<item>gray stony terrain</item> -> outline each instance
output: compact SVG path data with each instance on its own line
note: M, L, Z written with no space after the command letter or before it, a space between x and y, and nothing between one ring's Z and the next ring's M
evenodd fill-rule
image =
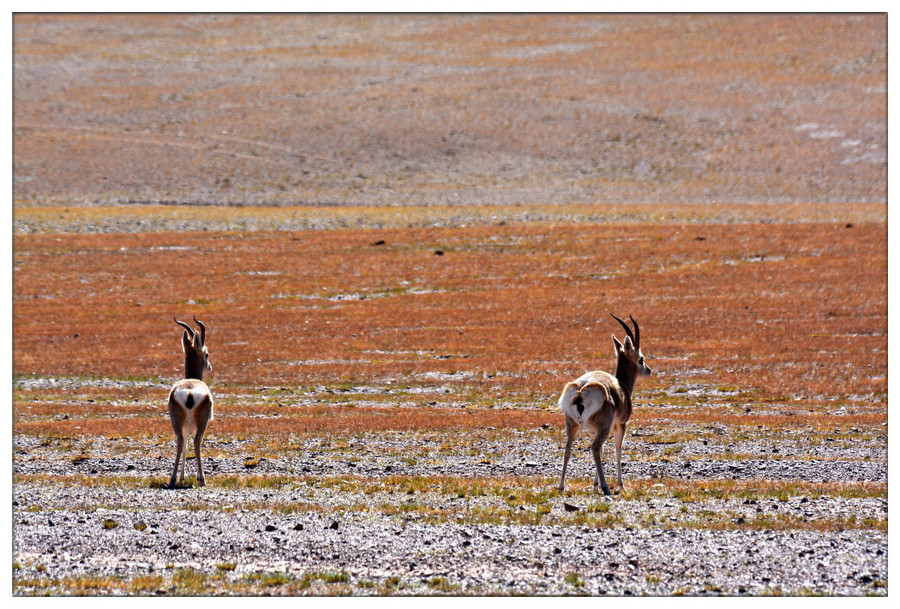
M635 595L884 594L887 589L887 534L876 530L769 530L704 528L695 524L709 518L740 523L760 515L809 521L885 519L888 502L878 498L808 497L750 500L729 498L692 502L665 495L635 500L616 495L608 501L581 489L591 473L586 441L574 456L568 494L549 493L558 470L561 439L554 439L555 430L523 431L515 451L506 450L488 435L459 440L463 449L408 463L387 455L414 454L425 440L406 434L364 434L354 440L360 449L351 461L346 453L311 445L285 458L261 458L248 469L245 460L252 447L210 437L207 448L228 456L206 459L208 477L283 476L292 483L265 488L228 488L212 483L205 488L164 489L172 458L167 446L143 450L127 441L93 441L87 458L78 458L79 446L64 447L21 435L15 439L14 473L37 474L121 477L124 484L17 483L13 491L16 579L34 581L95 576L123 578L170 574L183 568L232 580L271 574L298 579L311 573L339 573L346 591L355 594L592 594ZM855 456L835 451L815 459L763 459L732 464L713 458L642 461L639 452L651 453L636 436L625 462L626 485L629 478L787 480L865 482L885 479L886 459L881 441L861 447ZM548 491L541 505L522 505L521 510L543 509L557 519L600 508L616 523L612 526L495 524L477 522L471 514L507 508L503 497L492 495L458 497L434 491L411 493L393 492L392 476L507 477L509 484L529 484L534 492ZM458 523L430 521L422 515L430 510L459 510ZM377 493L354 487L354 480L379 483ZM316 581L304 593L330 593ZM142 594L170 594L175 590L164 586ZM329 484L334 479L349 480L349 485Z
M126 576L186 567L214 573L219 563L235 562L234 577L254 572L282 572L299 575L311 571L346 571L357 593L366 593L361 581L381 581L399 575L405 587L396 593L424 593L431 578L442 577L454 584L454 592L472 594L558 594L578 592L615 595L740 594L827 592L840 595L859 595L878 591L873 582L886 579L886 535L877 532L727 531L576 527L425 524L368 515L327 516L306 514L277 517L265 511L237 509L226 513L184 509L193 501L236 502L249 497L191 489L177 494L162 490L102 494L78 488L61 496L43 497L59 508L51 513L20 513L16 519L17 560L44 563L48 574L106 573ZM86 513L64 506L80 499L132 505ZM21 505L41 494L37 489L18 489L15 500ZM579 573L585 584L576 588L564 580L571 573ZM254 491L256 501L274 500L273 493ZM114 531L103 527L106 518L121 523ZM134 528L139 522L147 525L143 531Z

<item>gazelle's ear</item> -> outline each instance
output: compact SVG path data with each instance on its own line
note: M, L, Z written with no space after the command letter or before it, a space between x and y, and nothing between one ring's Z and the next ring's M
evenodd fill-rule
M634 351L634 345L630 337L626 337L624 341L624 350L628 352Z
M201 341L201 337L199 333L195 333L193 337L193 346L197 351L201 350L203 346Z
M187 331L184 331L183 333L182 340L182 344L183 350L186 354L187 350L191 347L191 340L189 336L188 335Z
M613 333L612 337L616 351L617 354L623 351L623 346L615 336Z

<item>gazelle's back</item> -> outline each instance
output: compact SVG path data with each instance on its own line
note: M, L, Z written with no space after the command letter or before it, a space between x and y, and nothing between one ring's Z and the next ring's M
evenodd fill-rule
M611 388L619 386L618 380L610 373L603 371L592 371L584 374L573 381L578 387L580 389L586 385L591 383L604 385Z

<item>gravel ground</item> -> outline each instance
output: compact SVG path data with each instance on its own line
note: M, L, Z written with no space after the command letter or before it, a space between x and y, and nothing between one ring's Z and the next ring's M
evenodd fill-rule
M296 491L187 489L175 492L159 489L40 488L34 485L15 486L15 560L22 565L17 578L48 578L96 575L131 577L187 568L215 574L219 565L234 564L228 578L235 579L255 573L285 573L298 577L311 572L344 572L355 594L367 594L369 583L382 584L392 578L401 578L397 594L434 592L427 585L434 577L444 578L457 594L554 594L577 593L629 595L812 593L855 595L886 592L887 535L878 531L850 530L842 532L679 529L616 527L432 524L416 522L414 515L405 518L347 511L304 512L281 515L268 510L239 508L251 502L264 504L300 500ZM880 500L850 501L844 508L865 514L887 510ZM840 501L813 502L810 510L834 511ZM228 511L195 509L196 503L233 507ZM560 514L565 508L561 497L551 509ZM567 582L577 573L583 586ZM119 524L112 530L103 525L108 520ZM95 504L121 507L84 509ZM42 511L27 511L38 504ZM327 500L320 492L314 500Z
M67 593L61 581L106 576L129 581L156 576L159 583L139 594L184 594L171 580L182 568L217 578L203 593L230 593L228 587L277 575L295 583L312 574L340 574L338 589L316 580L298 589L265 588L266 593L593 595L751 595L776 594L879 595L887 592L887 533L876 528L823 523L880 522L887 518L886 498L833 494L683 499L664 485L706 481L841 483L880 483L888 478L885 434L812 443L805 434L773 431L762 440L732 438L730 429L698 427L676 454L666 455L665 428L646 425L632 430L625 446L624 481L659 479L657 491L641 497L599 498L586 487L592 473L587 440L577 442L566 495L554 492L564 437L560 429L484 430L440 436L406 432L376 432L294 440L291 449L265 455L257 441L209 436L204 467L211 483L207 488L164 489L172 459L171 443L119 438L46 438L22 434L14 438L14 549L16 594ZM501 491L458 495L434 485L408 492L397 486L402 479L500 481ZM16 381L17 390L34 391L81 387L122 388L120 381L35 378ZM500 524L483 514L509 514L511 509L523 517L541 511L543 524ZM227 479L280 479L289 481L263 488L227 486ZM535 501L510 508L506 494L527 491L542 495ZM783 525L770 528L733 526L761 518ZM607 516L610 526L587 525L579 515ZM97 484L64 483L65 475ZM614 468L607 460L607 473L612 480Z
M238 441L208 440L208 449L227 456L207 459L207 476L285 476L294 482L270 488L186 488L173 491L159 488L167 476L172 455L113 440L93 440L89 458L73 458L80 450L25 436L15 438L14 473L123 477L123 484L80 485L28 481L14 486L14 555L18 595L47 591L34 583L68 578L169 576L182 568L219 577L220 586L274 573L297 581L312 573L341 573L342 594L603 594L628 595L885 594L887 589L887 533L858 527L841 530L706 528L696 523L749 520L759 516L817 521L878 520L887 517L887 502L881 498L822 496L751 500L728 498L691 502L664 495L634 500L615 495L611 502L580 490L590 474L586 441L574 458L567 496L550 492L549 480L558 474L559 447L546 439L553 430L522 431L518 450L499 458L501 443L480 436L464 440L455 454L432 453L412 464L388 456L419 451L424 441L409 434L371 434L355 439L363 449L350 461L346 452L309 447L284 458L262 458L250 469L244 464L253 447ZM711 458L644 461L635 453L625 455L625 479L640 478L837 481L858 482L886 480L886 457L881 458L881 442L874 442L855 457L734 461ZM459 497L438 492L394 493L391 481L403 476L497 479L509 475L510 484L530 484L536 492L548 491L544 515L564 525L480 524L472 514L501 512L508 507L499 494ZM601 508L617 524L609 527L587 526L567 517ZM304 594L333 594L336 590L318 582L303 589ZM179 593L165 578L163 584L142 594ZM432 509L460 515L433 522L426 517ZM382 483L377 493L364 490L361 482ZM491 459L470 455L475 447ZM135 485L124 481L127 476L143 480ZM533 511L542 507L528 504L518 509ZM350 484L328 484L337 478Z
M253 470L256 474L298 476L315 475L333 476L352 475L371 477L395 475L404 476L511 476L557 475L561 463L562 447L539 437L545 435L535 431L532 438L524 437L512 452L501 440L461 440L465 455L430 452L410 463L398 459L397 455L416 455L422 450L423 441L409 434L364 434L354 439L360 449L341 454L314 448L293 451L291 458L258 457L258 450L251 442L204 440L207 453L203 465L211 474L230 475L246 473L245 460L251 456L259 459ZM802 480L808 482L879 482L887 479L887 447L879 444L858 448L855 455L835 450L816 459L757 459L725 460L683 455L676 458L644 461L628 456L630 442L626 441L623 469L625 478L731 479ZM60 456L52 446L43 446L41 439L21 436L14 439L16 474L91 475L158 475L169 467L173 455L140 455L138 445L130 451L120 442L98 438L91 441L90 454ZM592 466L587 440L580 440L573 455L572 471L590 475ZM234 455L224 458L208 456L212 450L226 451ZM608 477L615 468L606 462ZM128 452L124 455L110 452L114 446L117 452ZM717 447L707 447L707 454Z

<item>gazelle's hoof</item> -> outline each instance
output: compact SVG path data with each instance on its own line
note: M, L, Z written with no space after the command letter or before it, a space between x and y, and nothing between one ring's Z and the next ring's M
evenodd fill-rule
M175 479L171 479L168 486L169 489L173 489L176 488L176 481Z
M197 481L197 485L201 487L205 486L205 478L198 478Z

